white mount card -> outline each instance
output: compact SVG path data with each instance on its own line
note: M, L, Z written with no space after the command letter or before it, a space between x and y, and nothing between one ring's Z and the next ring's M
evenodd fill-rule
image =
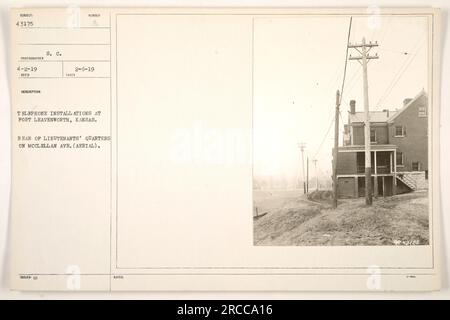
M11 288L21 290L436 290L440 288L439 251L439 11L435 9L381 9L370 13L364 9L289 9L19 8L11 10L12 181Z

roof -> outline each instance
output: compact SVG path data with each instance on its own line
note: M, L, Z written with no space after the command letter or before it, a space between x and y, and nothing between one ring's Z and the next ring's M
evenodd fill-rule
M411 105L419 98L424 95L426 95L425 91L423 88L415 97L394 114L389 117L388 122L391 122L399 115Z
M400 109L392 111L393 110L385 111L387 110L381 111L370 111L369 116L370 122L391 122L400 114L416 101L418 99L422 96L427 94L423 88L415 97ZM356 112L353 114L349 112L349 124L354 123L364 123L364 112Z
M371 111L370 113L369 111L369 116L370 122L386 122L393 116L398 112L396 111L389 111L389 113L386 111ZM364 122L364 112L356 112L353 114L349 113L349 123L353 123Z

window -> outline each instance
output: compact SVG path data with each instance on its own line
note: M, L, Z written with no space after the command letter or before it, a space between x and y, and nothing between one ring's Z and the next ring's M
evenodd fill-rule
M401 137L405 136L406 131L404 126L395 126L395 136L397 137Z
M396 165L399 166L403 166L404 164L403 153L401 152L397 152L396 161Z
M425 106L421 106L419 107L418 116L421 117L426 117L427 115L427 108Z
M370 142L374 143L378 142L376 140L376 131L375 129L371 129L370 132Z
M419 167L420 168L419 162L412 162L412 171L419 171Z

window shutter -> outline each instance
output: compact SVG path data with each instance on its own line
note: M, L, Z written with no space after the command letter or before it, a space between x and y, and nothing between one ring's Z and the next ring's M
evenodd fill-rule
M406 136L406 126L403 126L403 135Z

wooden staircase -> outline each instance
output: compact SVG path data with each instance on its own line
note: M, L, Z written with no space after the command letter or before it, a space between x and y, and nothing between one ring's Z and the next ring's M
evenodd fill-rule
M416 190L417 189L417 185L415 180L410 176L405 174L398 174L397 177L397 179L404 183L404 184L412 190Z

